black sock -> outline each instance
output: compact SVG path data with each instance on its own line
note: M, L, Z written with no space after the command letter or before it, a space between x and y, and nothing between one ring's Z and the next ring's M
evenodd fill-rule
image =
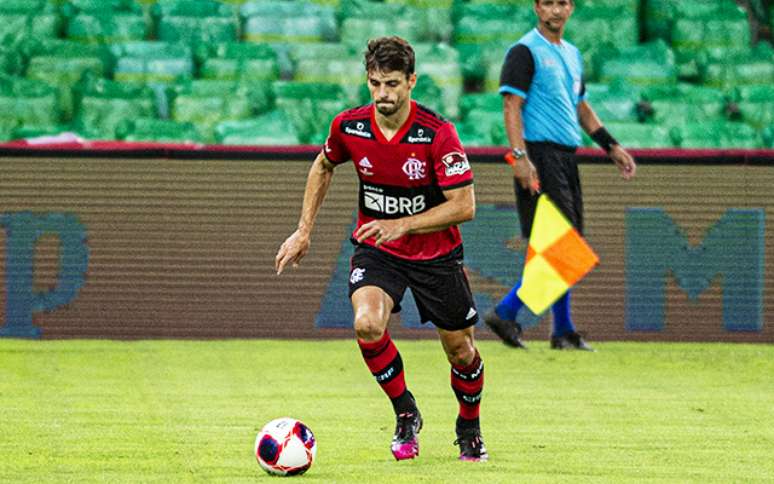
M412 412L416 411L416 403L413 396L410 391L406 390L399 396L391 400L396 415L404 413Z
M456 429L458 433L464 430L469 429L480 429L480 422L478 417L474 419L465 419L459 416L458 415L456 422Z

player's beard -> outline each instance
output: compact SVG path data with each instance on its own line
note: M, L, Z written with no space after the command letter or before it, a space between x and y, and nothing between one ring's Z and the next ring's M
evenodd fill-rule
M378 102L376 103L376 107L380 114L384 116L390 116L396 113L400 108L403 104L396 101L389 104L385 104Z

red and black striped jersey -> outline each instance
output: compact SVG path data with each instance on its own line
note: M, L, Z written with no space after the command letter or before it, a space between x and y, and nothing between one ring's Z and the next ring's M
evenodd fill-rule
M410 115L404 124L390 140L385 139L375 120L375 106L371 104L342 112L333 119L323 153L332 164L340 164L350 160L354 162L360 181L358 227L374 219L389 219L419 214L446 201L443 191L473 184L473 174L454 125L437 114L412 100ZM443 230L426 234L407 234L399 239L382 244L379 249L401 258L413 260L427 260L446 255L463 243L457 225ZM375 241L370 237L363 243L373 246Z

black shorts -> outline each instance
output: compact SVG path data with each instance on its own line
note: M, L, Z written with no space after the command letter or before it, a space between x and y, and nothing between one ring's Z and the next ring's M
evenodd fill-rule
M473 297L468 281L463 269L463 251L461 245L447 255L427 261L412 261L399 258L378 249L364 245L357 245L350 264L349 297L360 287L373 286L381 288L394 300L393 313L400 311L400 304L407 286L412 291L422 323L431 322L439 328L452 331L464 329L477 323L478 316Z
M581 187L578 168L574 148L552 143L539 143L527 142L527 148L528 154L538 173L542 193L546 193L579 232L583 234L583 204ZM531 231L538 195L532 195L528 189L523 189L515 178L514 181L517 207L521 225L522 238L528 239Z

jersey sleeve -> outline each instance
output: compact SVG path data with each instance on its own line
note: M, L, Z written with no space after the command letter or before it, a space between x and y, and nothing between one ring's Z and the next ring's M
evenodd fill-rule
M499 94L514 94L526 99L534 75L535 69L534 59L528 47L522 44L517 44L508 51L501 72Z
M323 150L325 156L329 161L335 165L343 163L351 159L351 156L342 137L340 128L341 124L341 120L340 116L336 116L330 126L329 135L324 145Z
M473 183L473 173L453 123L446 123L440 130L432 146L433 168L439 186L443 191L462 187Z

